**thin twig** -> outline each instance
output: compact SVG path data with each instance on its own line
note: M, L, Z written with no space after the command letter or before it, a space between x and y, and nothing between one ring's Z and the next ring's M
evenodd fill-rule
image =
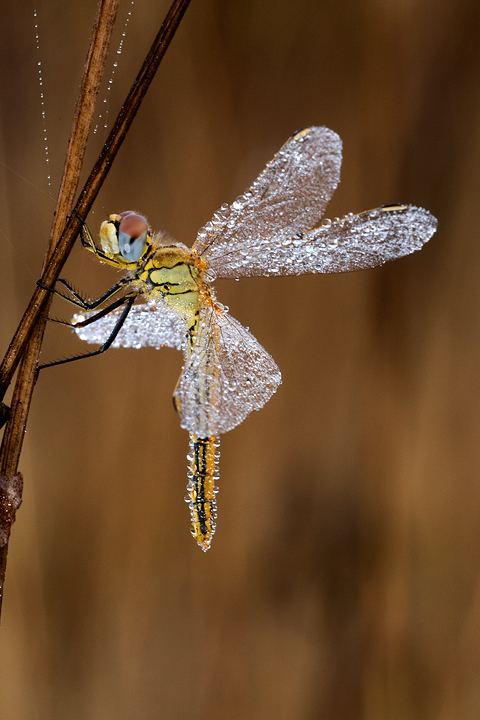
M82 220L88 213L95 199L161 61L191 0L174 0L168 13L119 114L111 132L66 224L67 214L70 210L75 192L73 178L79 173L91 120L87 120L91 102L96 94L93 83L83 88L83 94L89 109L84 115L83 105L78 104L75 121L77 130L72 134L69 149L71 159L64 173L57 209L57 216L52 226L50 245L41 279L42 287L37 287L12 341L0 368L0 399L3 395L23 354L23 358L12 401L10 416L0 452L0 475L11 477L16 475L35 378L45 323L46 309L50 300L50 293L44 289L53 287L78 234ZM105 49L97 47L98 39L92 42L84 73L94 73ZM8 545L8 541L0 550L0 611ZM99 14L115 7L119 0L100 0ZM107 27L106 22L103 44L108 46ZM13 515L7 534L8 539ZM113 23L111 11L109 23ZM59 239L60 228L64 229Z

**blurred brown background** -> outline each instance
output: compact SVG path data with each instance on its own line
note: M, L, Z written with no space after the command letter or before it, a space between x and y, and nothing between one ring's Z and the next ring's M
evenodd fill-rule
M217 282L217 295L273 355L283 373L283 384L268 405L222 439L218 529L211 550L204 556L190 536L185 502L187 435L179 426L170 399L183 359L175 350L114 350L102 357L45 371L38 382L20 467L25 477L24 500L11 536L0 644L0 713L5 720L182 720L190 716L202 720L477 720L480 716L480 257L479 229L480 157L480 7L477 0L194 0L88 221L94 233L107 214L132 208L147 214L152 225L189 245L216 209L242 192L293 131L308 124L326 125L339 133L345 143L342 182L328 210L330 217L399 201L425 206L439 218L439 232L421 252L380 269L347 275ZM32 2L1 1L0 141L1 349L5 349L38 279L54 206L46 184ZM72 113L95 10L95 0L73 3L37 2L54 196L58 185ZM167 1L138 0L121 6L109 69L129 10L133 10L113 86L109 116L111 122L167 9ZM76 247L63 275L92 297L111 285L118 276ZM82 344L65 328L49 326L42 358L53 359L83 350ZM87 170L100 148L100 135L92 138ZM70 309L57 302L53 314L69 318Z

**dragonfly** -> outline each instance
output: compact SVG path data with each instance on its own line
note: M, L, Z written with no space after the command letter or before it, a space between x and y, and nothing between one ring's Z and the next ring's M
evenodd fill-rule
M98 299L87 302L66 280L60 280L68 294L55 292L81 308L70 322L80 339L101 347L81 355L47 364L54 365L99 354L111 347L173 347L183 351L184 365L172 398L182 426L189 432L187 501L190 509L192 535L204 552L210 547L216 525L217 511L216 502L220 437L241 423L251 412L264 406L281 384L281 373L272 357L246 328L236 321L216 298L212 284L216 278L299 275L307 273L335 273L372 268L420 249L436 231L437 221L427 210L409 205L389 205L361 213L322 221L326 206L339 182L343 146L337 133L325 127L308 127L293 134L244 194L220 208L198 234L192 249L152 232L145 217L133 210L110 215L100 226L100 248L84 223L80 235L82 244L101 261L127 273Z

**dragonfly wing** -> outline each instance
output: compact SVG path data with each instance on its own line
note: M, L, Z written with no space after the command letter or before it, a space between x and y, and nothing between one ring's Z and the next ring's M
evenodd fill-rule
M248 330L218 306L202 307L196 341L191 355L183 371L174 394L174 401L180 415L182 427L202 438L223 434L242 422L254 410L259 410L273 395L281 382L281 374L275 362Z
M141 305L133 305L118 335L111 346L131 348L152 347L158 349L165 346L182 349L184 345L186 336L185 320L161 300L157 302ZM108 340L124 308L118 308L88 325L73 329L79 337L91 344L103 344ZM71 322L78 323L94 316L99 311L93 311L75 314Z
M438 223L435 217L425 209L407 205L391 205L364 212L356 215L351 214L305 234L306 243L303 249L304 256L298 259L299 265L293 274L313 272L330 273L353 271L375 267L420 250L436 231Z
M203 256L209 267L220 277L231 277L230 266L236 262L240 252L248 254L249 248L258 246L263 242L265 247L272 244L281 231L286 230L289 237L300 231L309 230L317 224L323 216L327 205L340 179L342 143L338 135L326 127L311 127L297 132L289 139L248 190L229 206L222 206L207 226L200 230L192 250L195 254Z
M242 248L237 251L237 255L224 262L220 260L211 262L210 267L215 271L220 264L222 269L217 273L223 277L294 275L309 273L335 273L375 267L393 259L407 255L421 248L434 233L437 227L437 220L427 211L416 206L387 206L355 215L351 214L334 221L325 221L322 225L309 231L293 234L287 229L282 230L274 239L258 243L254 242L244 243Z

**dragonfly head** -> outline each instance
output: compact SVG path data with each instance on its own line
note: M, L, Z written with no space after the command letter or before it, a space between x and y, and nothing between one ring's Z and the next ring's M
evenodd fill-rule
M109 216L109 220L102 223L100 230L100 240L103 252L114 261L119 264L136 263L145 256L152 246L151 237L151 232L145 217L132 211L126 211L119 214L113 214Z

